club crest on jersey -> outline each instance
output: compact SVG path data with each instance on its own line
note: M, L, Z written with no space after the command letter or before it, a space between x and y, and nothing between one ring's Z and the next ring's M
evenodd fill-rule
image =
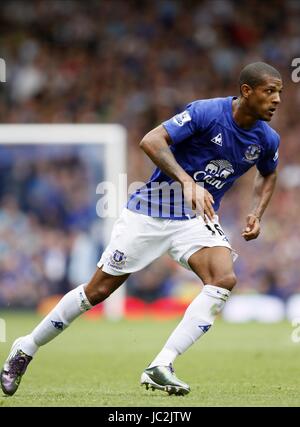
M110 257L110 261L109 259L108 265L113 267L113 268L121 270L125 264L127 258L124 253L116 249Z
M185 111L181 113L174 116L173 120L177 125L182 126L184 125L184 123L191 121L191 117L188 111Z
M243 160L250 162L253 162L259 158L261 152L261 148L259 145L253 144L251 145L249 145L245 153Z
M196 182L205 182L213 186L218 189L221 189L226 183L227 178L235 172L232 165L229 161L225 160L211 160L206 166L204 171L198 171L194 173L193 177Z
M211 141L212 142L220 146L222 146L222 135L220 132L219 134L212 138Z

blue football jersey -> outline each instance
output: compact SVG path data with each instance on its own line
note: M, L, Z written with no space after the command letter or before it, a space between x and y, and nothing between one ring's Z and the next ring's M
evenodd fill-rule
M222 197L238 178L255 165L261 174L265 176L271 173L276 169L278 162L278 149L280 140L279 136L266 122L258 120L250 129L244 129L238 126L233 118L232 107L232 102L235 97L229 97L198 100L189 104L183 112L164 122L163 125L172 140L171 150L177 161L181 166L197 183L201 183L212 195L214 199L214 210L218 211ZM180 185L165 174L157 167L148 182L131 195L127 205L129 210L155 217L175 219L188 219L195 216L192 210L185 205Z

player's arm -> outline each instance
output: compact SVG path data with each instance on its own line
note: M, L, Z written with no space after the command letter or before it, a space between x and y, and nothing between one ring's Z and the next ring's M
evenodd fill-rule
M212 221L215 213L212 204L214 201L212 196L209 192L198 185L195 182L178 163L169 147L173 143L168 133L164 127L161 125L152 130L144 136L140 143L140 147L150 158L164 173L175 181L179 182L182 186L185 198L192 208L202 215L203 211Z
M276 182L277 174L276 170L270 174L265 176L261 175L258 170L254 181L253 202L251 212L247 217L247 223L245 228L242 233L245 240L251 240L257 238L260 232L260 221L265 210L270 200L274 190Z

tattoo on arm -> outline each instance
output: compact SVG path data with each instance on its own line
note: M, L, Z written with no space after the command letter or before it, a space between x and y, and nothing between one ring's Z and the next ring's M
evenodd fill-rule
M166 141L162 139L158 140L153 140L151 144L150 143L143 147L144 151L159 168L168 176L176 181L182 182L184 179L191 180L191 178L177 162Z

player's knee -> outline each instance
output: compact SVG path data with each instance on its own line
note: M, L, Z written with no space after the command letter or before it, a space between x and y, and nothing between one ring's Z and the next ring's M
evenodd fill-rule
M231 273L225 274L220 277L216 278L213 281L216 286L222 287L229 290L233 289L237 282L237 279L234 273L233 272Z
M94 298L94 300L96 304L100 303L109 297L112 292L109 288L105 286L101 286L101 287L95 289Z
M110 296L123 282L128 278L129 274L124 275L120 276L113 276L109 274L104 272L100 269L98 269L85 288L85 292L88 299L91 304L95 305L100 303Z
M92 305L96 305L100 303L110 296L110 294L114 291L110 287L105 285L101 283L93 286L88 289L86 289L86 294L89 300Z

